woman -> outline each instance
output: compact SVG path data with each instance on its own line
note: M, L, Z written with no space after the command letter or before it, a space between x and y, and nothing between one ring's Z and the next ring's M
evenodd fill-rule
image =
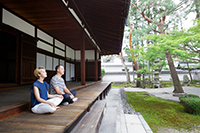
M61 95L51 95L48 93L49 85L48 83L44 81L44 77L45 79L47 76L46 69L43 67L39 67L34 70L34 75L37 79L33 84L31 87L30 91L31 93L31 109L33 113L41 114L46 113L53 113L58 108L60 108L56 105L58 105L62 102L63 98L63 96ZM48 99L49 98L51 99Z

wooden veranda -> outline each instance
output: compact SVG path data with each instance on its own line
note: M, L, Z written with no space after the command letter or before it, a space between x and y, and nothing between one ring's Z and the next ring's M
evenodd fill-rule
M104 99L108 92L111 86L111 83L93 82L88 84L85 86L75 86L78 84L71 84L72 89L76 90L77 92L78 101L74 103L67 106L60 105L61 108L56 111L55 113L51 114L46 114L42 115L31 113L30 108L30 101L29 103L30 96L28 93L29 87L14 89L0 90L0 93L5 95L5 97L1 97L0 112L0 132L53 132L51 133L60 132L70 132L87 112L89 112L91 107L97 101L95 100L100 100ZM6 100L6 104L2 104L5 102L4 99ZM19 94L20 91L20 96Z

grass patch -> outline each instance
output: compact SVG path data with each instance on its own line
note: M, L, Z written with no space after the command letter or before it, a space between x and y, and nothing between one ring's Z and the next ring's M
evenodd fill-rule
M132 88L136 87L136 84L134 83L120 82L114 82L113 84L112 82L111 88Z
M163 88L169 87L173 86L173 82L160 82L160 84L162 87Z
M200 88L200 84L189 84L189 86L198 87Z
M131 104L134 108L136 112L140 112L151 128L155 133L161 128L170 128L178 130L184 130L191 131L197 128L200 132L200 116L196 116L191 114L185 113L184 110L183 106L179 103L169 101L161 99L151 95L147 95L147 92L126 92L129 99L128 103Z
M111 86L113 88L135 88L136 87L136 83L130 82L132 83L122 82L113 82ZM173 86L173 82L160 82L160 84L162 87L163 88L172 87ZM147 83L146 86L146 88L153 88L153 84ZM189 86L198 87L200 88L200 84L189 84Z

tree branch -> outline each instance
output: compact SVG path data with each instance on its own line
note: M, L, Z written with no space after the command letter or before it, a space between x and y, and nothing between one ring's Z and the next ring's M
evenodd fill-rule
M161 32L156 30L153 30L153 31L158 33L161 34Z
M200 59L195 58L187 57L187 59L195 60L196 61L200 62Z
M145 16L144 12L146 9L145 7L144 10L141 12L140 10L135 4L131 3L132 7L133 6L138 10L145 20L146 20L150 23L154 22L153 21L153 20Z
M167 24L165 30L164 28L164 32L168 27L170 25Z

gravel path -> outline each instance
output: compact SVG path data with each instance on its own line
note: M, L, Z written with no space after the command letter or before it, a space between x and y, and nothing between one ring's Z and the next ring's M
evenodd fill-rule
M122 100L123 111L124 111L124 114L134 114L135 113L135 110L133 109L132 105L130 105L127 103L127 96L125 90L122 88L120 89L121 99ZM131 106L131 107L130 106Z

